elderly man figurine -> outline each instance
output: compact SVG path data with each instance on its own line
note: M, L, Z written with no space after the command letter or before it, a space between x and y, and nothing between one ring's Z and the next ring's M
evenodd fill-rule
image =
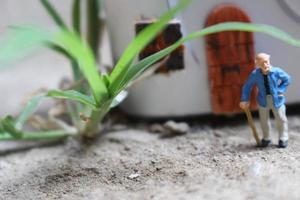
M249 109L249 100L251 91L254 85L256 85L258 89L258 94L257 99L259 106L259 114L260 122L263 134L263 137L261 141L261 147L266 147L271 144L270 133L270 121L269 116L271 109L273 113L276 121L276 123L279 134L278 148L286 148L288 145L288 123L286 115L285 99L284 94L287 88L290 83L290 76L286 72L279 68L275 67L270 64L270 55L263 53L259 53L255 58L255 64L259 67L252 71L243 87L242 92L240 106L243 109Z

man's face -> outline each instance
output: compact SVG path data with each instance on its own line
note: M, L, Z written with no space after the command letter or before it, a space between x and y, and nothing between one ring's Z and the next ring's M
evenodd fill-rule
M269 57L265 56L264 57L260 57L256 58L256 64L260 69L261 67L262 72L265 74L266 74L270 71L271 65L270 66L270 61Z

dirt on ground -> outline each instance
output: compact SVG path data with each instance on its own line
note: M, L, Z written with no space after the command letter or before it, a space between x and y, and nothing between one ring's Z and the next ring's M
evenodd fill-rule
M165 199L163 200L219 199L300 199L300 116L289 116L290 132L289 148L285 149L277 148L278 135L274 128L272 136L273 145L265 149L255 147L255 142L244 118L238 119L236 123L231 123L218 126L192 123L188 133L179 135L164 135L151 132L148 128L152 123L144 123L137 125L116 124L95 141L83 144L79 139L69 138L61 142L45 143L39 143L29 142L25 143L5 142L0 143L0 200L35 199L78 199L97 200L101 199L110 200L128 199L132 200Z

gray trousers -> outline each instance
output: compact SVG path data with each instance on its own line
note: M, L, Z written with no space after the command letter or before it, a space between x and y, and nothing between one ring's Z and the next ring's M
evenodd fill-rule
M270 131L271 127L270 120L270 109L271 109L274 115L278 132L279 132L279 139L284 141L288 140L288 123L286 115L286 109L285 105L282 105L281 107L277 109L274 107L273 100L271 95L267 95L267 105L268 106L264 107L259 106L259 112L260 122L263 134L263 138L269 140L270 138Z

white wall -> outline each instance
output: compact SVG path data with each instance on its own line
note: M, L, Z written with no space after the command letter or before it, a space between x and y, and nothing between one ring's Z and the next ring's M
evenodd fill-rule
M188 51L185 51L185 60L186 70L174 73L169 76L159 75L154 76L132 88L130 95L124 102L123 107L129 113L142 116L179 116L206 113L211 112L207 75L206 55L204 49L204 40L201 38L190 43L198 54L199 65L195 63ZM188 33L201 29L208 14L215 5L224 2L234 2L249 14L253 23L261 23L273 25L286 31L295 37L299 37L300 25L286 15L275 0L194 0L189 7L182 12L182 20ZM105 0L108 18L109 28L112 34L112 46L114 59L117 60L128 43L134 36L134 21L139 18L142 14L146 17L156 17L167 10L167 0L153 0L149 1L131 0ZM256 52L265 52L271 54L271 61L274 66L280 66L292 75L293 83L286 94L288 102L292 103L296 102L300 102L300 94L297 88L300 87L300 76L296 76L300 71L298 66L300 53L300 49L289 45L264 34L256 33L255 38ZM294 0L286 0L294 5L300 7L300 1Z

